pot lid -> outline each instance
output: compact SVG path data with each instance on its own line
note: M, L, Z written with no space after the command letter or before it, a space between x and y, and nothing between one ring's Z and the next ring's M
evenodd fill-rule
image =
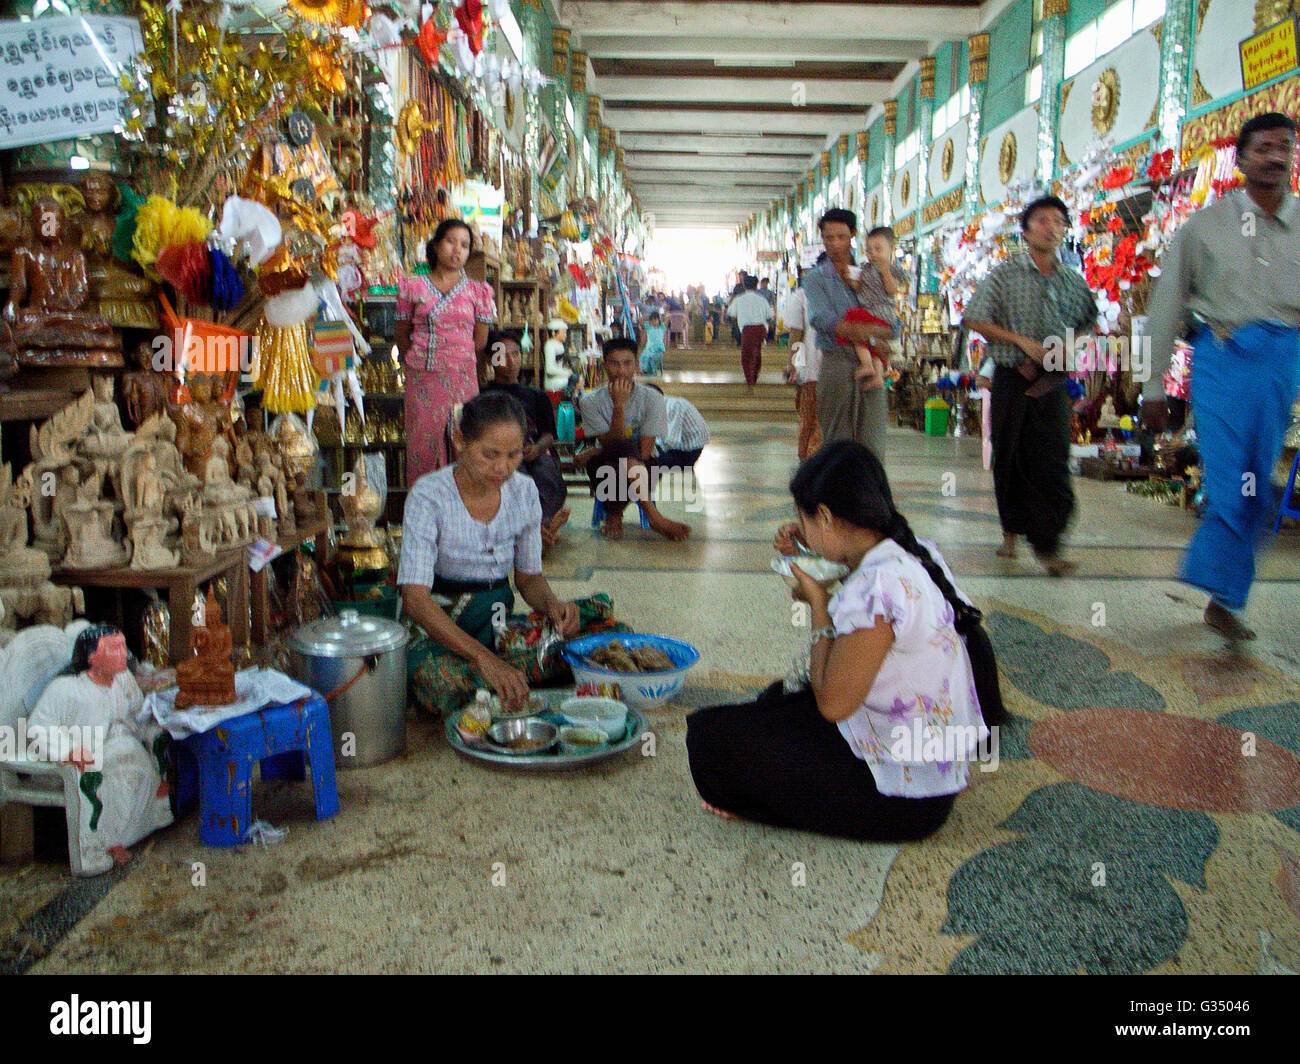
M404 646L410 638L404 626L392 620L359 614L356 610L343 610L337 616L325 617L297 629L290 638L290 646L302 654L331 658L342 658L388 652Z

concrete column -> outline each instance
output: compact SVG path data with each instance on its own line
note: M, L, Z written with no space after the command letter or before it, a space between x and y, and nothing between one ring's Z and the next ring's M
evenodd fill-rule
M982 107L986 90L988 61L989 33L982 33L968 37L968 81L970 92L970 108L968 116L968 136L964 175L963 196L963 217L968 223L978 211L980 150L983 130Z
M836 172L840 187L840 206L846 205L848 201L848 191L846 183L846 176L850 146L850 139L848 134L841 134L838 138L835 158Z
M921 60L920 79L920 98L918 119L919 147L917 170L917 201L915 222L913 231L916 239L919 278L918 291L930 292L937 289L937 278L934 273L929 240L922 235L923 209L929 192L928 181L928 162L932 136L932 124L935 90L935 58L929 57Z
M1179 147L1179 128L1190 102L1191 90L1191 62L1195 31L1195 6L1191 0L1167 0L1161 33L1161 50L1158 113L1158 145L1161 150Z
M898 104L896 100L887 100L884 105L884 149L882 169L882 184L884 190L882 208L882 224L888 225L892 223L892 184L894 173L894 157L897 135L897 118Z
M1060 87L1064 79L1065 20L1069 8L1069 0L1044 0L1042 31L1043 36L1042 89L1039 101L1038 152L1037 178L1045 188L1050 188L1057 168Z
M856 155L859 165L859 171L856 201L859 205L859 215L863 224L869 224L869 219L865 217L867 182L867 163L869 150L870 132L865 130L856 133Z

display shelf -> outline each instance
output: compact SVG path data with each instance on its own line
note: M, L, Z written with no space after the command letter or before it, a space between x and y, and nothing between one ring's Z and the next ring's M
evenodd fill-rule
M182 566L159 570L140 570L122 567L91 570L59 568L54 570L49 579L59 585L114 590L166 590L170 616L169 654L173 665L189 657L195 594L199 585L224 574L229 577L228 622L235 645L249 646L248 604L249 600L249 572L245 547L220 553L206 564Z

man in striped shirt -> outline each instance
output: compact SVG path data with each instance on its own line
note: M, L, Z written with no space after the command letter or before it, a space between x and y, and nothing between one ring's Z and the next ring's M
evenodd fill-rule
M653 463L653 472L656 477L665 471L693 468L710 439L707 424L696 407L687 400L676 396L665 396L667 430L658 438ZM653 389L663 394L659 386L647 385Z

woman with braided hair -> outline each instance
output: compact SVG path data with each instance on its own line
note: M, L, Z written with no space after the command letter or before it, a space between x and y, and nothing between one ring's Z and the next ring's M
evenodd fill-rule
M822 556L852 569L835 597L795 565L799 585L793 596L811 607L813 631L807 683L793 690L774 683L753 703L705 708L688 717L687 747L692 775L707 810L720 815L866 841L893 842L920 839L936 831L948 817L957 794L968 785L970 761L997 754L996 738L985 725L1001 723L1003 712L991 646L980 624L980 613L958 589L938 550L916 538L904 517L895 509L882 464L867 447L839 439L801 464L790 486L799 519L777 532L775 549L790 556L800 541Z

